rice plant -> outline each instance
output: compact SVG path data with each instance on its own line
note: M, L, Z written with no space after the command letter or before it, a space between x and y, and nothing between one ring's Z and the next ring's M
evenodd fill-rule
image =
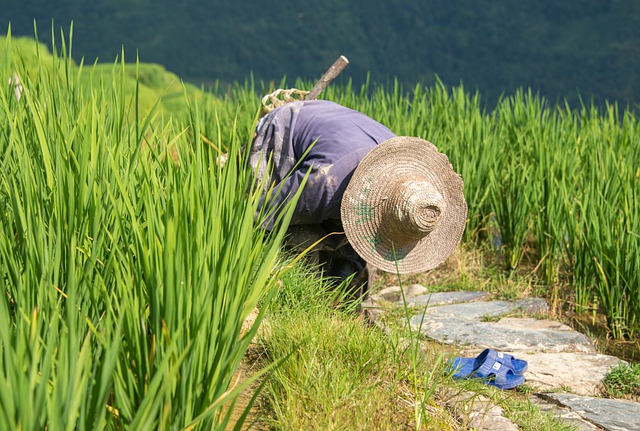
M87 71L71 62L71 37L54 50L54 66L26 74L8 36L0 68L1 81L18 74L22 87L19 99L12 85L0 87L0 274L4 291L0 303L0 429L217 429L232 423L233 401L243 386L231 380L261 319L247 333L241 334L241 324L258 303L268 297L277 275L275 268L284 231L278 228L268 235L256 228L254 218L259 198L239 148L248 141L247 127L232 126L220 134L220 120L193 100L189 122L161 121L155 111L140 112L137 92L125 89L125 63L115 62L111 76L87 73L96 80L87 87L83 81ZM230 157L223 170L217 160L219 153L210 143L223 143ZM282 226L286 227L289 213L285 210Z

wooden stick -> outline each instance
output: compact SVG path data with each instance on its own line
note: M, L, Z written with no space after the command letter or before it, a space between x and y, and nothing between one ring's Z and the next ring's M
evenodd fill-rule
M328 86L331 81L337 77L348 64L349 62L345 56L341 55L325 73L315 85L313 88L305 98L305 100L312 100L316 99L321 92Z

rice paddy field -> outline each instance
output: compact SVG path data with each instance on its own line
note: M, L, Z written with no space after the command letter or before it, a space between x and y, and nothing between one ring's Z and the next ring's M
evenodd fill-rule
M146 65L77 65L70 59L71 43L61 43L52 55L7 36L0 45L0 281L0 429L224 429L230 425L234 397L244 388L232 380L262 318L244 332L241 324L257 304L268 304L288 266L283 266L280 251L284 230L266 235L255 227L254 214L260 196L239 150L250 141L262 97L274 84L241 83L204 91L160 80L158 98L145 84ZM418 136L433 142L462 176L469 210L464 245L491 249L506 277L532 276L554 304L579 314L604 316L607 333L618 339L636 340L640 333L640 124L633 110L611 105L601 109L587 105L577 110L549 103L527 90L503 98L493 110L484 109L479 95L457 88L366 84L360 89L347 85L329 87L321 96L366 113L400 135ZM221 152L230 154L223 170L218 160ZM313 83L295 82L297 88L310 88Z

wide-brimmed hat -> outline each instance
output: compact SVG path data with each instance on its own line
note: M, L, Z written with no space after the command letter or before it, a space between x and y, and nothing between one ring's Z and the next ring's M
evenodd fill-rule
M464 231L467 213L467 206L463 194L463 180L453 169L446 155L439 153L433 144L420 138L400 136L382 142L366 155L356 169L342 198L341 209L342 223L348 240L359 255L371 265L388 272L397 272L401 274L420 272L434 268L444 262L455 249Z

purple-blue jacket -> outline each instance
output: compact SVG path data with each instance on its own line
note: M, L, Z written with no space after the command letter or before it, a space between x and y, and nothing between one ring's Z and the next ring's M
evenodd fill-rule
M291 224L318 224L327 220L340 220L340 207L342 196L355 169L364 156L374 147L384 141L395 136L389 129L364 114L329 101L313 100L288 103L272 111L261 119L256 129L256 134L251 147L249 161L259 179L267 178L267 187L275 182L275 190L281 190L268 202L271 207L276 208L287 201L295 194L308 171L309 177L296 206ZM271 169L267 172L268 160L272 162ZM273 224L273 219L266 227L270 229Z

